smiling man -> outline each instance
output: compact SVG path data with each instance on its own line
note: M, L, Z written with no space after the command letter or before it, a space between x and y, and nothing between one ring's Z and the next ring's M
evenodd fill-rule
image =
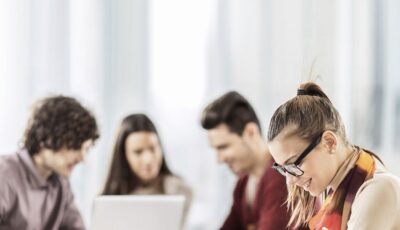
M242 229L275 230L286 229L289 221L289 214L286 207L285 202L287 198L287 190L285 181L276 171L272 169L273 160L268 149L267 143L262 136L260 124L255 112L251 105L243 96L236 92L228 92L217 99L207 106L203 112L201 120L202 127L207 130L210 145L217 151L219 162L228 165L232 172L238 176L238 180L233 195L233 204L230 212L221 229L231 230L234 229Z
M68 178L75 166L82 161L95 140L99 137L97 124L93 115L73 98L60 96L46 98L37 103L25 132L23 147L14 154L0 157L0 229L85 229L81 216L75 205L73 195L69 183Z

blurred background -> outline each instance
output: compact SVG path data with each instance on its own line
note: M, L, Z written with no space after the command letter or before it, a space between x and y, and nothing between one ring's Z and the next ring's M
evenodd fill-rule
M0 0L0 154L11 153L18 148L33 102L48 95L63 94L76 97L97 115L102 136L83 164L76 169L71 178L76 200L87 224L90 225L92 201L102 188L108 169L112 145L120 120L129 113L143 112L148 114L158 127L165 148L167 161L173 170L187 180L194 190L194 198L187 228L195 230L219 228L229 210L235 179L226 167L218 164L215 152L209 147L206 133L199 125L200 113L206 104L228 90L238 90L253 104L263 125L264 135L270 118L278 105L295 96L297 87L303 81L314 79L321 85L341 113L351 142L374 151L385 160L387 167L400 176L400 152L394 145L400 143L400 0L307 0L299 1L277 0L65 0Z

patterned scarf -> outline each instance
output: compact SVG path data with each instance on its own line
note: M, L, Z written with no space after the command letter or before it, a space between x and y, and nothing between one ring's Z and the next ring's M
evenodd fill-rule
M361 185L372 177L375 171L375 161L372 155L362 150L353 168L348 173L344 179L340 184L337 190L333 192L331 191L325 200L323 206L316 215L312 217L309 223L310 230L345 230L347 227L347 222L350 216L351 206L354 200L356 194Z

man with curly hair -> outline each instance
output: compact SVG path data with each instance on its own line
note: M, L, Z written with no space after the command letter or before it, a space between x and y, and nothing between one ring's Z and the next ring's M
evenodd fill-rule
M68 178L75 166L82 161L95 140L99 137L97 124L94 116L75 99L63 96L55 96L46 98L36 104L25 132L23 147L14 154L0 157L0 229L85 229L81 216L75 204Z

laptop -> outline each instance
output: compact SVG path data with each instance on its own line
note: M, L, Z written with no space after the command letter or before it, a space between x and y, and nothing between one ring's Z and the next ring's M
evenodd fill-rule
M129 230L133 229L138 230L176 230L181 229L185 196L177 195L108 195L95 198L92 215L91 230Z

